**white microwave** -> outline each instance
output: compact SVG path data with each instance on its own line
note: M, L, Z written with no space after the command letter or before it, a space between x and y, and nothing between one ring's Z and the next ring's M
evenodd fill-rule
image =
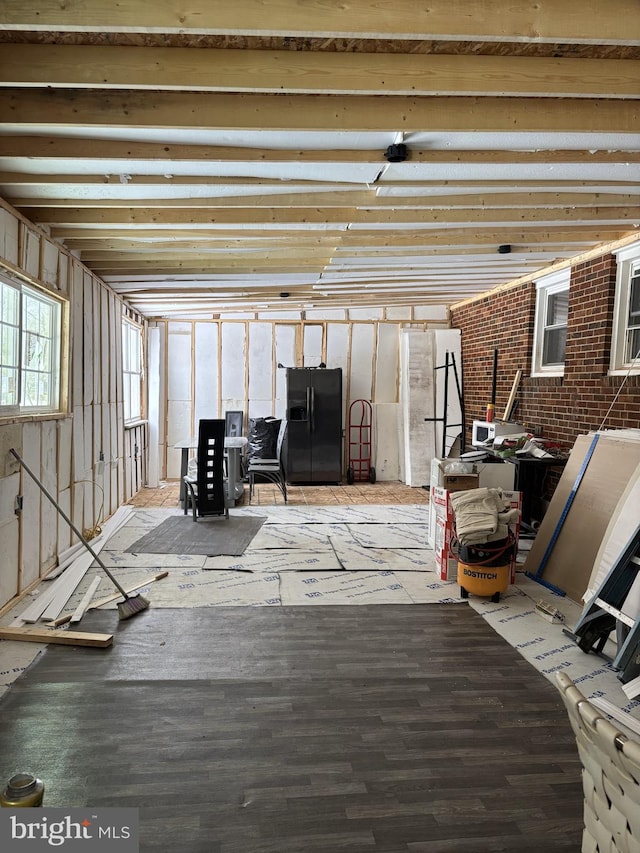
M506 422L496 421L489 422L485 421L474 420L472 428L472 446L477 447L486 446L486 442L492 442L498 437L515 434L519 434L523 432L524 428L522 424Z

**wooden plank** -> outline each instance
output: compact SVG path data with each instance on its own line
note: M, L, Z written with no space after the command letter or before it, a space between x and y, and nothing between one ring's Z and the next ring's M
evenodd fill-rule
M89 45L5 44L0 63L0 78L5 86L56 86L110 89L180 89L204 91L303 92L315 94L412 95L460 95L481 96L496 90L507 96L606 97L638 97L637 77L628 60L572 57L519 56L467 54L456 55L417 53L375 53L243 49L232 51L213 48Z
M93 578L88 588L70 618L71 624L79 622L89 606L89 605L101 582L102 578L97 576Z
M3 26L12 31L40 29L103 33L111 32L168 33L222 33L245 36L249 27L255 35L271 36L275 34L311 38L440 40L451 39L470 41L521 41L526 33L541 43L580 43L585 42L630 44L637 33L637 4L632 0L610 0L605 4L596 0L583 0L576 15L575 0L556 0L552 3L488 3L484 0L432 0L426 5L410 0L398 0L383 7L375 0L361 0L342 4L309 0L303 3L290 0L266 3L249 0L226 4L211 4L210 0L193 0L180 6L165 2L153 4L129 3L114 4L108 0L94 0L90 3L39 0L36 25L33 5L16 0L3 0Z
M385 131L421 132L427 126L431 132L467 132L471 126L477 132L535 132L636 133L638 124L638 104L634 99L597 99L597 107L587 98L504 97L424 96L327 95L230 93L190 92L154 92L153 100L145 92L76 91L72 100L64 90L0 89L0 114L10 114L15 124L38 124L77 125L81 115L83 125L110 125L121 128L203 128L204 116L209 129L263 130ZM86 210L69 210L62 221L80 224L85 220ZM38 211L38 222L51 222L45 211ZM87 152L93 151L93 141L83 140Z
M515 398L522 374L522 370L518 369L516 373L507 403L501 420L509 420L515 399Z
M167 570L139 583L123 588L128 595L138 590L146 587L151 583L169 576ZM93 610L124 598L120 592L115 592L95 602L90 602L86 610ZM49 626L56 627L66 624L72 620L72 614L66 614L48 623Z
M0 627L0 639L19 641L87 646L104 648L113 644L113 634L105 634L70 631L63 629L33 628L26 627Z

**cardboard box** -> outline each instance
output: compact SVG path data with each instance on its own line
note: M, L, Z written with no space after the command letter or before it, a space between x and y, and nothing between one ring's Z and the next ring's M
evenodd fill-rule
M441 487L432 487L430 491L431 515L434 520L433 531L433 545L438 576L441 580L456 581L458 558L453 546L454 514L450 499L451 492ZM503 496L509 501L510 507L522 510L522 497L521 492L503 490ZM516 547L510 561L510 583L515 583L516 554ZM510 530L514 534L517 545L520 527L520 517L517 521L510 525Z
M444 474L442 486L446 491L463 491L478 488L479 484L479 474Z

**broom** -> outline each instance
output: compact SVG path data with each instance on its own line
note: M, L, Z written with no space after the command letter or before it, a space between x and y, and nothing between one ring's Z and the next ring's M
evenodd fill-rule
M121 585L105 565L98 555L57 502L13 448L9 451L38 486L42 492L54 506L58 512L114 585L125 600L117 605L119 619L123 620L145 610L149 607L149 601L139 594L133 595L127 594Z

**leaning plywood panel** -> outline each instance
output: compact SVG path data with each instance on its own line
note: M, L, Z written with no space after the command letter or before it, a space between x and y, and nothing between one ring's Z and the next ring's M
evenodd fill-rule
M20 516L21 532L21 567L20 590L25 589L40 576L41 506L41 492L37 485L30 477L23 475L22 482L23 508ZM41 437L39 423L25 423L23 426L22 457L27 465L41 478Z
M569 511L565 517L542 572L543 580L563 590L573 601L580 602L587 588L596 556L612 516L640 460L640 442L618 440L600 435L576 491L574 486L586 459L594 436L578 436L563 473L524 565L524 570L536 576L544 560L571 494L575 493Z

